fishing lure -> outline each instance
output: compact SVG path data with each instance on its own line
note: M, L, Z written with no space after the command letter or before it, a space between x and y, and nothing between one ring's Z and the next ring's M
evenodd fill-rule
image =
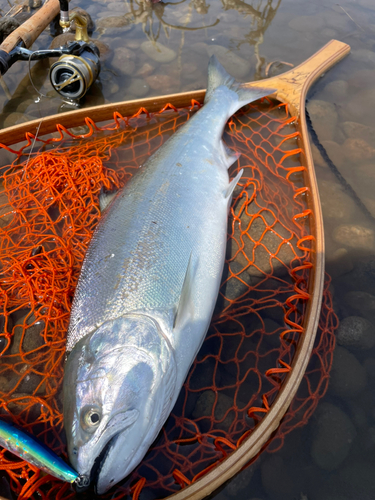
M74 483L78 486L81 487L88 483L87 477L80 475L51 450L31 435L0 419L0 445L20 458L37 467L41 470L57 478L67 482Z

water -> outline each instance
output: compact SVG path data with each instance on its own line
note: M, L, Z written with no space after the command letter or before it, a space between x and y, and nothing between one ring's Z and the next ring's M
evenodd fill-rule
M297 65L334 38L350 44L353 52L323 77L311 90L307 107L320 142L341 174L352 187L367 210L360 206L317 150L313 148L325 224L327 271L331 273L336 311L342 323L339 337L341 344L337 350L328 393L307 425L288 434L283 449L271 455L265 454L250 468L242 472L213 496L217 499L242 498L252 500L336 500L373 499L375 495L375 351L373 341L375 334L375 232L375 200L375 125L374 121L375 97L375 8L373 0L341 1L333 0L315 1L288 0L251 2L186 0L150 6L145 2L81 2L80 6L91 14L97 26L92 36L110 48L104 59L100 77L84 100L83 107L141 97L201 88L206 86L206 68L210 52L222 54L229 48L228 66L236 60L237 77L245 81L264 78L269 63L271 72L288 70L286 63ZM67 108L57 96L35 103L38 96L29 82L26 62L17 62L3 78L4 87L0 91L0 123L2 127L56 113ZM160 63L145 53L141 44L153 39L175 52L168 52L171 62ZM34 84L44 93L51 93L47 83L48 63L40 62L33 69ZM46 48L53 40L46 31L39 38L33 48ZM355 345L347 340L353 329L362 331L361 341ZM1 0L2 13L9 9L8 2ZM371 325L361 320L344 320L353 316L365 318ZM135 24L129 22L133 16Z

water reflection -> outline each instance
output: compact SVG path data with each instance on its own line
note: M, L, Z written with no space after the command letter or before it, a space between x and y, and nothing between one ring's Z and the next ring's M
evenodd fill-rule
M208 13L208 8L209 10L210 5L206 5L206 4L205 0L192 0L192 4L197 13L198 13L203 15Z
M260 53L259 47L264 41L264 35L273 20L282 0L263 0L256 2L249 0L222 0L214 3L207 0L178 0L153 3L149 0L128 0L108 3L103 0L94 2L82 2L81 7L88 10L97 26L92 38L109 46L109 51L102 60L102 69L99 81L102 87L103 97L108 102L201 88L206 85L206 70L209 57L213 52L229 71L234 70L233 76L245 80L264 77L266 60ZM35 65L32 72L34 83L42 80L34 92L29 84L27 66L18 61L5 76L0 89L0 106L3 106L0 123L6 127L23 120L19 113L27 113L25 120L35 116L35 101L38 97L38 90L43 89L43 93L51 95L49 83L45 84L48 69L43 65ZM163 61L154 54L161 48L159 44L166 46L176 54L175 60ZM61 100L55 96L43 105L43 113L53 114L58 111ZM44 48L50 44L48 33L44 32L34 44L34 48ZM92 89L80 105L99 104ZM145 51L145 45L141 46L146 39L155 47ZM0 8L5 9L7 0L0 0ZM252 66L250 58L256 56ZM160 84L160 78L165 80Z
M166 37L169 38L169 29L173 29L187 31L192 31L209 28L215 26L219 23L219 18L212 24L195 27L189 27L185 25L175 25L168 22L163 18L167 6L171 5L175 6L186 2L186 0L182 0L178 2L165 2L151 3L150 0L128 0L127 4L130 10L124 17L130 24L142 24L142 29L149 40L154 41L158 40L162 28ZM205 0L191 0L190 7L190 15L186 17L187 25L191 20L191 10L192 6L199 14L207 14L210 6L205 4ZM154 20L157 24L155 32L154 30Z
M224 10L234 9L244 17L251 17L250 31L246 34L242 36L242 39L234 43L238 50L243 44L249 44L250 46L254 46L254 53L257 61L256 65L255 76L256 81L266 76L264 71L266 62L265 57L260 57L259 46L264 42L264 35L274 18L282 1L280 0L268 0L263 6L262 4L256 8L241 0L221 0L223 5Z

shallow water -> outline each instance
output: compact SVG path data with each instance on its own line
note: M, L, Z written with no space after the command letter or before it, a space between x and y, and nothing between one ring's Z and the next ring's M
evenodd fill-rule
M314 129L332 161L357 196L338 177L317 150L313 148L325 224L327 270L332 276L336 312L341 320L354 316L368 320L343 320L328 393L307 425L288 434L283 449L273 455L265 454L250 468L242 472L213 496L218 499L240 498L266 500L336 500L373 499L375 495L375 326L375 200L375 125L374 120L375 98L375 6L373 0L343 1L330 0L318 1L287 0L260 2L187 0L150 6L145 2L83 2L79 5L91 14L96 24L92 37L107 45L109 50L103 61L100 78L82 103L86 106L206 87L206 64L211 53L216 53L230 72L234 61L238 79L248 81L265 77L267 66L273 62L271 73L288 69L285 63L297 65L333 38L350 44L353 52L324 76L311 90L307 106ZM4 86L0 92L0 126L9 126L29 119L40 118L67 109L58 97L44 98L37 104L38 95L29 82L26 62L17 62L3 78ZM38 63L33 71L34 84L44 93L50 92L47 82L48 63ZM164 55L169 62L157 62L148 42L152 38L169 49ZM51 42L50 33L44 32L33 47L46 48ZM9 4L1 0L0 6L6 13Z

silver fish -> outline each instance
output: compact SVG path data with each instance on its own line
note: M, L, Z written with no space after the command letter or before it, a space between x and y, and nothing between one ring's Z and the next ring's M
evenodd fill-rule
M70 462L81 475L90 476L94 465L98 472L96 488L100 495L130 473L139 463L158 434L174 405L188 372L208 329L220 286L227 240L227 218L233 191L243 172L229 182L228 169L239 156L227 149L222 140L223 131L228 118L244 105L272 93L273 89L245 88L235 81L213 57L209 62L208 87L204 106L165 143L136 173L105 209L86 253L74 299L67 341L68 358L64 378L64 416Z

